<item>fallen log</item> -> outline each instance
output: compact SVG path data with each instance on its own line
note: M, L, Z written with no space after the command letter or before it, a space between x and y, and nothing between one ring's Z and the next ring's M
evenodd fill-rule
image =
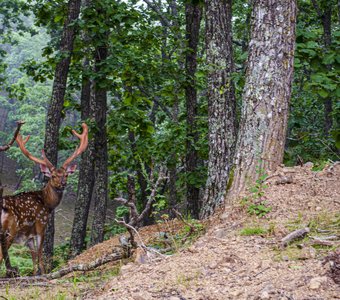
M82 271L85 272L90 271L100 266L113 261L117 261L126 257L125 253L126 252L121 249L117 248L118 251L103 257L99 258L92 262L88 264L82 264L72 265L68 267L64 268L52 273L46 275L47 280L48 279L55 279L60 278L72 272L78 271Z
M281 240L281 245L282 247L286 247L288 245L293 241L304 237L305 236L310 232L310 229L307 227L302 229L296 230L290 233Z
M122 247L116 247L113 253L99 258L92 262L87 264L81 264L71 265L61 269L55 272L39 276L31 276L12 278L0 278L0 286L3 284L11 284L13 283L18 284L22 284L42 282L48 282L51 280L60 278L68 274L73 272L80 271L85 272L93 270L100 266L110 262L117 261L127 257L127 251Z

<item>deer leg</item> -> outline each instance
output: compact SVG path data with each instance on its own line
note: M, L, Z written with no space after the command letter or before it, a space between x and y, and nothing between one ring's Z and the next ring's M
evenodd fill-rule
M19 275L19 269L16 267L11 266L9 257L8 252L9 249L14 239L14 237L10 235L7 236L7 238L5 238L5 232L1 232L0 237L1 247L0 251L1 249L0 263L1 263L3 258L5 258L6 273L6 277L11 277L11 278L20 276ZM6 254L4 255L3 256L3 251Z
M43 250L44 234L37 234L37 239L38 259L38 263L39 267L38 270L37 275L45 274L45 270L44 265L43 256L42 254Z
M32 259L33 267L33 275L36 275L37 271L37 251L35 243L35 239L34 237L27 240L26 245L30 250Z

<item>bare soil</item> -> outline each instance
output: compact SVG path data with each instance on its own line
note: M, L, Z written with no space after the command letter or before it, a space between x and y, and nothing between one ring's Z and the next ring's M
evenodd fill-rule
M338 222L332 222L339 227L333 229L339 240L340 186L340 164L320 172L313 172L309 167L281 168L278 173L293 176L293 184L275 184L279 177L274 176L268 180L269 187L266 189L264 198L272 209L265 219L248 216L240 206L228 207L212 220L208 232L191 246L170 257L160 259L148 264L129 263L121 268L120 276L114 278L102 287L88 294L86 299L132 299L136 300L161 299L169 299L173 300L186 299L204 300L245 299L340 299L340 287L328 275L329 267L327 263L323 264L323 259L327 252L317 250L309 245L291 246L286 250L282 250L278 247L280 239L292 230L291 226L302 228L312 221L319 222L320 230L323 225L323 219L338 218ZM260 236L240 236L240 229L255 226L271 229L271 234Z
M332 299L340 299L340 286L336 283L339 273L332 273L335 264L324 258L332 252L337 259L340 255L340 164L334 164L318 172L312 171L310 166L289 168L284 167L268 178L264 196L258 199L254 193L233 206L228 206L208 221L206 233L191 245L170 256L160 256L153 258L150 263L142 264L131 261L103 266L91 275L94 280L72 285L70 278L82 278L90 274L72 274L61 280L49 282L49 286L24 288L8 289L6 295L15 295L15 299L62 299L90 299L144 300L159 299L182 300L267 299L321 300ZM112 251L113 247L118 244L118 238L115 237L88 250L69 263L86 263ZM142 239L146 243L162 231L175 232L182 224L178 221L171 221L165 224L146 227L141 230ZM308 238L295 242L285 248L281 247L281 239L293 230L308 227L310 231ZM270 212L261 218L249 215L246 208L250 201L258 203L265 201L267 206L272 208ZM255 228L263 230L261 234L245 236L241 233ZM322 246L313 244L314 238L327 240L332 246ZM288 184L279 184L280 178L291 175L292 182ZM110 270L119 270L118 276L107 275Z

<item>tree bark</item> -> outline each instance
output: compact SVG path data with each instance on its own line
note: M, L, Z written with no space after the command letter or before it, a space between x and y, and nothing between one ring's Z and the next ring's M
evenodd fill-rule
M94 134L94 169L95 177L93 197L94 205L94 214L91 235L91 246L103 241L104 237L104 228L106 216L108 193L108 164L107 141L106 123L107 103L107 89L100 86L106 78L105 71L105 61L108 55L108 51L106 43L106 40L102 40L102 45L97 47L95 54L95 71L97 77L94 83L95 93L95 104L94 108L95 120L97 126L97 130Z
M295 39L296 7L296 0L283 1L269 0L254 1L251 26L251 36L247 66L239 133L236 149L235 162L232 186L229 195L231 200L235 198L258 178L261 173L275 170L278 165L282 163L284 150L287 122L289 101L291 96Z
M94 183L94 164L93 160L94 152L94 143L93 138L90 138L87 150L82 154L82 158L80 163L79 172L78 190L77 197L75 204L75 210L70 245L70 256L73 257L81 253L86 246L85 244L86 230L88 218L92 196ZM83 78L81 98L81 116L82 120L90 119L94 112L94 96L91 92L91 83L90 79ZM88 68L88 59L84 63L84 69Z
M198 139L196 120L197 116L197 95L195 75L197 67L197 50L198 46L200 25L202 14L202 10L199 3L187 2L185 7L186 21L186 34L187 46L185 67L187 78L187 82L185 90L187 118L187 132L186 155L186 170L188 178L187 183L187 208L188 212L192 217L197 218L199 217L199 212L200 208L199 201L199 188L196 187L192 179L195 175L195 172L197 168L198 158L197 150L195 149L195 145Z
M236 103L233 83L231 77L234 67L232 45L231 4L231 0L219 1L221 0L206 0L206 35L207 63L209 67L208 80L208 103L209 125L209 151L208 174L205 193L202 206L201 217L207 217L213 213L216 207L223 203L230 171L232 164L236 140Z
M61 115L63 107L69 68L75 35L75 30L74 26L69 26L79 17L81 0L70 0L68 3L68 14L64 24L63 34L62 35L60 45L60 53L63 57L57 64L55 72L51 101L48 109L44 147L46 155L53 165L57 166L58 152L59 131L61 120ZM48 224L45 235L44 248L44 254L46 262L45 264L47 272L51 269L54 243L54 210L50 215Z

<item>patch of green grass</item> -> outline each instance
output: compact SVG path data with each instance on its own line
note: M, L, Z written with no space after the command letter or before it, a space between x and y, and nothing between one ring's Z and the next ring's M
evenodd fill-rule
M272 207L268 206L267 205L265 202L261 202L258 204L250 204L247 209L247 212L251 215L255 215L259 217L263 217L267 214L272 210Z
M331 161L329 160L322 160L314 162L312 169L312 171L322 171L327 165L331 164Z
M268 233L268 232L265 228L259 227L245 227L247 228L243 228L240 232L240 235L245 236L260 235L264 235Z
M276 256L279 261L286 257L290 260L308 259L308 255L304 257L302 251L308 251L308 247L314 251L316 257L321 257L327 255L330 251L334 251L337 247L332 245L328 246L326 245L322 245L314 244L310 237L317 237L322 239L323 236L339 236L340 232L340 214L338 213L328 212L324 211L312 216L305 216L300 212L297 218L291 220L285 225L287 229L291 232L295 230L300 229L304 227L309 227L310 231L307 236L302 239L294 241L284 249L276 249L277 253ZM303 245L302 247L299 245Z
M9 255L11 263L11 265L19 268L19 271L21 276L25 276L32 275L33 271L33 265L30 252L28 248L27 247L22 245L15 244L14 243L9 250ZM5 268L3 263L2 262L0 269L1 276L5 276Z

